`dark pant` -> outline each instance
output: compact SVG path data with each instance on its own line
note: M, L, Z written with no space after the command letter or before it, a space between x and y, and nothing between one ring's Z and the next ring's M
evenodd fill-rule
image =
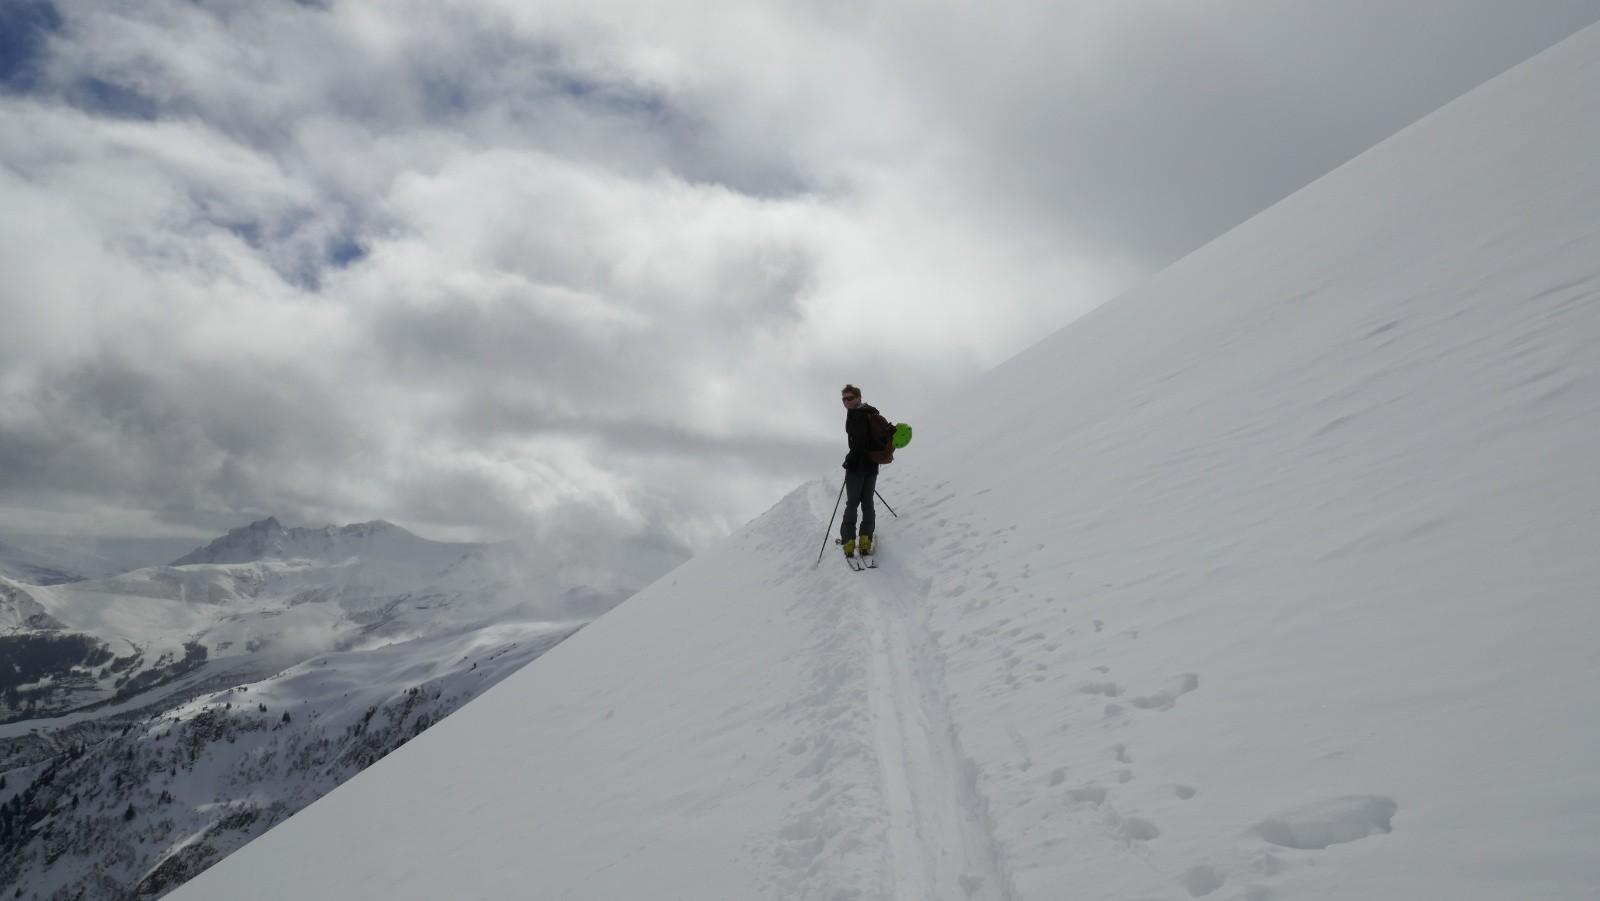
M845 475L846 504L841 526L841 538L846 541L854 539L857 534L857 506L861 507L861 523L860 534L869 536L874 535L875 519L874 496L877 473L847 471Z

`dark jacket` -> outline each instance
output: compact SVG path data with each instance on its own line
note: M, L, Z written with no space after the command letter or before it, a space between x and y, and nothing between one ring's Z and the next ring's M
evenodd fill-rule
M880 412L875 408L863 403L854 409L847 411L845 429L848 439L849 450L842 467L848 471L875 474L879 471L879 464L872 462L867 453L875 448L871 433L869 415Z

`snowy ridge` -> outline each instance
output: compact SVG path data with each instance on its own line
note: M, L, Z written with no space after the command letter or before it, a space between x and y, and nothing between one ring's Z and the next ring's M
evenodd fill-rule
M0 635L35 629L58 629L62 626L51 617L29 591L29 586L0 576Z
M286 529L274 518L269 518L231 530L227 534L173 562L174 567L199 564L247 563L267 559L306 559L331 563L346 557L400 559L422 555L453 557L479 545L457 545L428 541L390 523L379 521L337 527L330 525L319 529L301 528Z
M1600 442L1600 26L1594 27L1452 104L912 419L919 437L879 481L897 512L879 526L880 569L854 574L836 556L812 567L840 475L802 486L713 552L686 563L410 744L174 893L177 899L383 898L722 899L1285 899L1340 898L1585 901L1600 895L1600 718L1600 624L1599 485L1591 452Z

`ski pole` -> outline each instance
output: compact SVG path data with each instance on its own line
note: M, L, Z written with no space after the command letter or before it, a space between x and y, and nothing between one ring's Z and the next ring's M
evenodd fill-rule
M827 538L831 533L832 523L836 517L839 506L844 492L848 477L847 475L845 481L841 481L841 486L833 513L830 517L829 523L825 531L824 539L816 562L814 566L819 565L827 545Z
M874 493L877 498L892 515L896 518L898 518L898 514L892 509L877 491L875 488ZM820 561L820 554L819 559Z

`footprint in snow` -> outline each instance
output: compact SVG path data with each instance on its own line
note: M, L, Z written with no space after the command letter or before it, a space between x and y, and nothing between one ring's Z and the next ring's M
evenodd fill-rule
M1082 693L1110 697L1119 697L1122 693L1121 687L1113 682L1094 682L1084 685L1078 690Z
M1202 897L1212 894L1224 884L1225 876L1213 867L1205 866L1196 866L1190 868L1179 882L1192 897Z
M1128 699L1129 704L1141 709L1168 710L1174 706L1177 697L1199 688L1199 675L1192 673L1188 673L1170 680L1169 687L1152 694Z
M1161 833L1154 823L1138 817L1129 817L1122 822L1119 831L1123 838L1128 841L1151 841L1159 837Z
M1079 788L1068 790L1066 796L1069 802L1076 803L1085 803L1097 806L1103 804L1107 797L1107 789L1100 786L1086 785Z
M1392 820L1398 809L1397 804L1388 797L1356 795L1322 801L1291 810L1257 824L1253 831L1271 844L1299 850L1323 850L1335 844L1347 843L1392 831Z

